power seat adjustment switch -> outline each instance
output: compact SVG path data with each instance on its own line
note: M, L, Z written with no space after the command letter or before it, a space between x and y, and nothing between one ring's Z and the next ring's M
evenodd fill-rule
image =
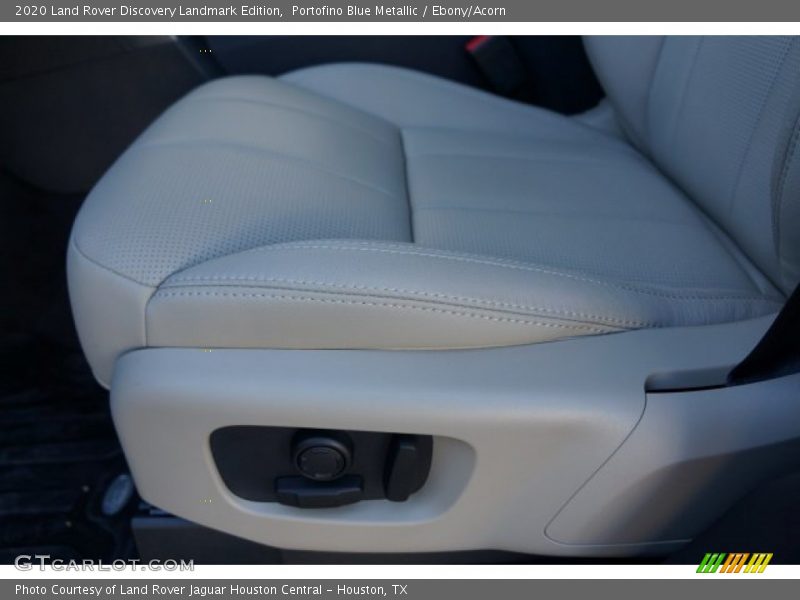
M430 436L384 434L379 440L362 440L363 444L355 444L351 437L341 432L322 433L316 432L300 432L293 440L291 452L292 462L300 476L277 478L276 483L277 502L303 508L318 508L335 507L353 503L376 495L375 488L379 488L380 496L391 501L403 502L423 485L429 471L432 443Z
M236 496L255 502L275 502L300 508L332 508L368 500L386 500L403 503L423 486L428 477L431 463L433 439L428 435L346 430L305 429L263 426L227 426L214 431L210 437L210 445L218 471L227 488Z
M314 481L331 481L342 475L351 462L351 454L349 448L344 444L334 439L323 437L311 437L305 439L295 446L293 453L293 462L302 475Z

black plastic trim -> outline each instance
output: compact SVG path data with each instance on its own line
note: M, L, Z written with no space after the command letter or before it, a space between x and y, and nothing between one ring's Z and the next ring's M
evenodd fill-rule
M745 359L730 371L727 378L727 385L731 386L748 384L789 375L800 373L800 284L793 292L765 335Z

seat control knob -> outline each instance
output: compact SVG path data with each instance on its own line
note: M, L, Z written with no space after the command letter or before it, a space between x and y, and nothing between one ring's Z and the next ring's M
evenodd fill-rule
M336 439L325 436L311 436L303 439L296 443L293 450L293 458L295 466L303 476L314 481L332 481L343 475L345 471L351 462L351 452L347 445Z

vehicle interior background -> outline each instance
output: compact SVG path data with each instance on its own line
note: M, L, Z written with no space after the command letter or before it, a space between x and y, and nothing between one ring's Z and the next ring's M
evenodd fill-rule
M106 559L148 553L188 552L187 546L170 549L168 539L158 532L148 534L147 519L159 519L159 510L140 502L133 488L109 415L107 393L93 380L77 341L67 297L64 269L64 251L73 219L88 191L137 135L172 103L199 84L221 75L249 73L277 75L306 66L343 61L374 62L408 67L492 92L497 90L465 48L469 37L345 37L71 38L0 38L0 225L6 245L0 263L5 291L0 312L2 365L0 453L0 561L8 562L23 549L65 558L97 557ZM640 560L692 562L710 546L767 547L785 562L800 560L797 545L800 523L794 508L800 498L799 476L793 474L757 489L690 546L671 556ZM535 37L509 41L527 76L508 97L570 115L589 110L601 100L602 92L578 37ZM371 561L562 562L566 560L505 553L484 553L376 556L277 550L253 544L233 544L229 561L302 562ZM190 544L201 561L221 562L220 554L204 555L204 548L222 544L227 537L180 522L198 538L215 542ZM131 518L143 518L138 550L131 533Z

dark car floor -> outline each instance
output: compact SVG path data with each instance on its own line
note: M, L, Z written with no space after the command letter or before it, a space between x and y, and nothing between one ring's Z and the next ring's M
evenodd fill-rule
M134 554L129 520L137 499L133 498L113 516L104 516L100 505L110 482L127 470L110 418L107 393L95 382L82 355L70 318L64 271L64 252L71 222L83 196L54 195L37 190L5 174L0 174L0 234L3 240L0 267L3 284L0 345L0 511L0 563L9 563L19 554L45 554L64 559L90 557L110 559Z
M80 350L69 309L64 261L69 229L84 195L58 195L39 190L6 173L0 173L0 233L4 246L0 258L0 279L3 283L0 309L0 564L11 563L18 554L49 554L54 558L73 559L90 558L108 560L137 557L130 519L139 511L140 501L133 493L110 515L103 512L103 500L112 481L128 471L110 417L107 392L95 382ZM653 562L697 564L706 552L773 552L775 563L800 563L800 474L793 474L764 486L739 502L717 523L685 549L666 559L653 558ZM252 554L270 562L381 562L381 557L272 551ZM390 562L437 562L436 556L394 556ZM530 556L529 562L593 562ZM457 562L484 562L478 555L449 558ZM507 562L520 562L519 554Z

